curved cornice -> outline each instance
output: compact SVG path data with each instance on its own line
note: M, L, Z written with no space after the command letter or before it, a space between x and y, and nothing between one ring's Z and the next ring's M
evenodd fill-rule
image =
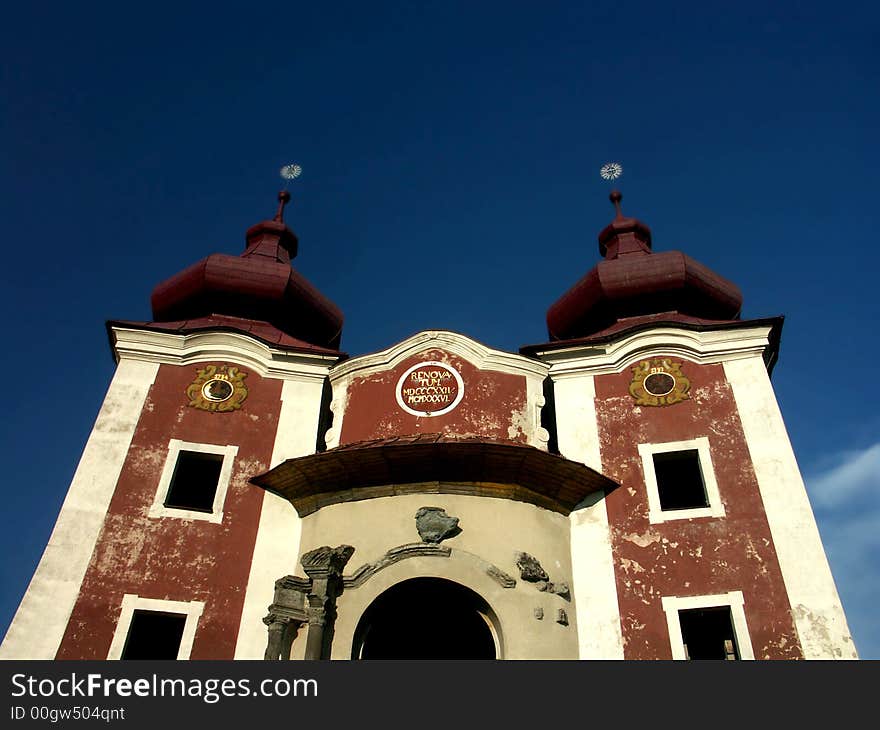
M573 343L567 346L549 346L545 351L534 347L534 355L550 365L550 374L555 380L587 372L593 374L618 373L638 360L655 355L669 355L681 357L702 364L715 363L763 355L770 345L774 332L773 324L764 322L732 328L697 330L673 326L660 326L632 333L604 343Z
M462 357L481 369L490 369L516 375L537 377L543 380L546 376L549 368L546 364L518 354L492 349L459 333L443 330L427 330L418 333L382 351L352 358L333 367L329 376L333 382L348 376L365 376L377 371L391 369L408 358L427 349L435 347Z
M110 324L109 328L114 355L117 360L126 359L181 365L218 360L245 366L253 370L263 377L283 379L303 378L308 379L324 379L332 365L337 362L340 356L317 353L300 352L274 348L257 339L240 333L228 331L205 331L186 334L173 334Z

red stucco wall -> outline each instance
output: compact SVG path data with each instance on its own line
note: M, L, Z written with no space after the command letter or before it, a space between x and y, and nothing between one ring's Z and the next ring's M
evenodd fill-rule
M393 368L366 376L354 377L348 388L347 405L340 436L340 444L421 433L436 433L512 440L524 443L528 441L529 418L526 412L526 377L490 370L481 370L459 356L437 349L430 349L406 359ZM431 417L422 417L409 414L399 406L395 394L398 380L408 368L424 361L446 362L458 371L464 383L464 396L458 406L448 413Z
M699 365L685 361L682 369L691 382L690 400L666 407L638 407L628 392L632 371L596 377L596 400L603 471L623 485L608 496L607 502L626 659L671 659L671 650L661 596L699 596L741 590L744 594L746 618L756 658L789 659L802 656L778 562L734 398L721 365ZM705 436L709 439L711 457L726 517L699 518L649 524L646 488L638 444L689 440Z
M199 622L191 655L193 659L229 659L233 657L259 518L263 491L246 483L250 477L267 469L275 439L282 381L265 379L246 369L249 394L240 410L229 413L212 413L189 407L185 391L201 366L161 366L143 409L103 527L57 655L59 659L106 659L119 615L123 594L128 593L147 598L181 601L205 601L205 610ZM190 442L238 446L221 525L199 520L147 517L165 463L169 440L174 438Z

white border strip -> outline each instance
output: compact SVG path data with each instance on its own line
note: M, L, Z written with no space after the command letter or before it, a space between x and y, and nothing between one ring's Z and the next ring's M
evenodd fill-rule
M54 659L60 645L96 544L137 424L149 391L158 370L159 364L128 360L119 363L40 562L0 648L0 659Z
M854 659L858 658L803 481L768 375L760 357L724 363L725 374L734 396L748 446L776 553L804 656L808 659Z
M147 515L152 518L169 517L173 518L202 520L220 524L223 519L223 509L232 471L233 462L239 447L235 445L222 446L209 444L185 442L178 439L170 439L167 457L152 504ZM164 504L173 476L179 455L181 451L204 453L222 455L223 459L213 502L211 513L170 507Z
M133 615L135 610L141 610L182 615L187 616L176 660L185 660L190 658L198 621L204 610L204 602L196 601L186 602L144 598L134 594L124 594L121 606L121 611L107 657L108 660L120 660L124 649Z
M572 572L580 659L624 660L624 650L609 524L603 492L592 497L572 511L570 516ZM579 377L554 383L559 447L561 453L568 458L582 463L601 472L602 468L595 400L595 384L592 375L583 374Z
M234 654L234 659L263 659L267 643L267 630L262 620L274 598L274 583L279 577L296 572L301 536L301 520L290 502L280 496L261 490L263 494L258 530L252 556ZM314 453L318 428L323 383L287 381L282 386L281 403L270 466L273 468L287 459Z
M638 450L642 461L649 508L649 522L653 524L675 520L708 517L720 518L726 516L719 491L710 454L708 437L700 437L692 440L651 444L638 444ZM705 507L673 510L662 510L653 458L653 454L697 450L699 463L709 507Z
M682 610L723 607L730 608L739 657L742 660L754 660L754 653L748 630L744 609L744 598L741 591L733 591L723 594L682 597L662 597L661 603L666 615L673 660L687 660L686 656L678 612Z

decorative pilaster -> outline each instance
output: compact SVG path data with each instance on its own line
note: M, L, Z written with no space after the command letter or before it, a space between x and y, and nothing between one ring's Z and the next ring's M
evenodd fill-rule
M276 581L274 600L263 620L267 627L268 639L264 659L271 660L289 658L291 645L302 625L308 623L308 629L305 652L305 659L329 659L336 613L336 599L343 591L343 570L354 551L354 547L343 545L335 548L323 546L302 555L301 562L308 577L287 576Z
M311 580L311 589L307 596L309 629L305 655L305 659L329 659L336 614L336 599L343 591L343 577L342 572L355 550L352 546L342 545L335 548L323 546L304 554L301 559L304 570Z

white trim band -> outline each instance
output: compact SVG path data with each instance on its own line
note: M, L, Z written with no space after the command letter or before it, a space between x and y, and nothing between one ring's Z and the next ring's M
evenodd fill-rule
M741 591L733 591L723 594L683 597L662 597L661 603L666 615L673 660L687 660L680 624L679 611L692 609L729 607L739 656L740 660L754 660L754 653L748 630L744 609L744 598Z
M122 658L130 627L135 610L140 610L158 612L169 614L186 615L186 620L176 660L185 660L190 658L198 621L204 610L204 602L196 601L186 602L144 598L134 594L124 594L121 606L121 611L107 657L108 660L118 660Z
M232 471L233 462L239 447L235 445L222 446L209 444L185 442L178 439L170 439L167 457L148 516L152 518L173 517L171 518L204 520L214 523L221 523L223 518L223 509ZM221 455L223 459L216 488L211 513L166 506L165 503L181 451Z
M719 491L710 454L708 437L700 437L692 440L651 444L638 444L638 451L641 456L649 508L649 522L653 524L675 520L708 517L720 518L725 516L725 512ZM697 451L700 470L706 495L708 506L704 507L669 510L662 509L653 456L662 453L678 452L681 451Z

